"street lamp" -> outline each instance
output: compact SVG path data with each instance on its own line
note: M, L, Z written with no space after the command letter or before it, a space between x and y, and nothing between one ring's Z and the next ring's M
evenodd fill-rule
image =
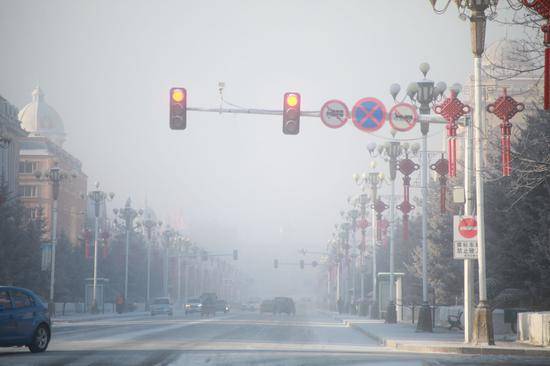
M98 313L97 300L97 278L98 256L99 225L99 221L100 211L101 205L107 200L112 200L114 197L114 193L110 193L108 194L100 190L100 185L97 181L95 185L95 190L88 193L88 197L94 204L95 227L94 232L94 253L93 276L92 301L91 310L92 313Z
M139 214L140 217L143 213L143 209L137 210L131 207L131 200L129 197L126 202L124 207L120 209L113 209L114 214L123 220L126 234L125 257L125 270L124 293L124 304L128 299L128 278L129 256L129 250L130 236L131 232L134 228L134 221Z
M76 174L69 175L67 172L61 170L56 161L53 167L51 167L49 171L45 173L39 171L35 171L35 176L38 180L44 178L52 183L52 199L53 197L52 212L51 239L51 245L50 282L49 299L48 306L50 314L55 314L54 288L55 284L56 249L57 241L57 230L58 208L58 203L60 187L61 183L65 180L76 177Z
M169 296L168 285L169 285L168 281L169 269L168 270L169 262L169 252L172 248L173 243L176 233L170 226L167 226L165 230L163 231L162 236L162 242L164 251L163 260L163 296Z
M495 17L498 0L455 0L458 9L462 20L470 19L471 27L471 47L474 58L474 116L473 127L475 136L474 140L475 160L476 206L478 234L477 233L478 253L479 303L475 311L475 317L473 327L473 336L472 341L477 344L494 345L494 339L492 319L492 313L487 301L485 247L484 203L483 158L483 132L485 128L482 116L483 109L481 77L481 57L484 52L485 43L486 23L487 18L491 19ZM450 1L441 9L436 8L437 0L429 0L436 13L440 14L446 11Z
M146 233L147 243L147 269L146 292L146 310L149 310L150 302L150 291L151 269L151 258L152 236L153 231L156 227L160 227L163 223L161 221L157 221L155 216L153 212L150 208L146 207L143 214L142 223L144 229Z
M360 315L366 315L365 310L363 306L365 299L364 289L365 271L366 241L366 229L369 225L366 215L367 215L367 205L370 200L366 192L368 187L368 174L365 172L361 174L357 173L353 175L354 182L360 187L361 191L360 195L357 198L356 203L359 208L361 218L359 221L358 225L361 230L361 242L358 247L360 252L360 275L361 273L360 284L361 288L360 292L361 300Z
M417 331L433 332L431 311L428 300L427 269L427 216L428 194L428 146L429 120L424 120L420 122L420 127L422 135L421 160L421 181L422 203L422 305L420 309L417 325ZM430 115L432 109L438 101L442 99L444 94L447 89L447 84L441 81L436 83L434 81L427 79L427 75L430 70L430 65L425 62L419 65L419 69L423 76L422 80L410 83L402 100L407 98L418 107L419 114L425 116ZM390 93L396 101L400 91L399 84L392 84L390 87ZM459 92L461 88L460 84L456 83L451 88L452 91Z

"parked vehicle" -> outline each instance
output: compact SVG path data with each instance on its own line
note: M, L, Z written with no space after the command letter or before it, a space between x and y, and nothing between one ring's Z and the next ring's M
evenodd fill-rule
M224 300L217 300L216 303L216 311L227 313L229 312L230 308L229 304Z
M51 322L47 307L41 298L31 291L26 289L16 287L0 286L0 347L21 346L27 346L32 353L45 352L51 339Z
M200 312L202 307L202 303L200 299L196 298L197 299L190 299L186 302L185 307L185 315L193 313Z
M201 317L204 317L215 316L216 312L216 304L217 300L216 300L212 297L205 297L203 301L202 300L201 313Z
M166 297L159 297L154 300L153 303L150 308L151 313L151 317L152 316L160 314L166 314L172 316L173 314L173 307L171 303L170 298Z
M246 311L257 311L259 306L259 302L255 301L256 300L252 300L245 303L241 304L241 310Z
M263 300L260 306L260 313L273 313L274 309L274 301L272 300Z
M295 306L294 302L291 298L287 297L276 297L274 300L273 309L273 313L276 314L280 314L285 313L288 315L295 315L296 309L295 311Z

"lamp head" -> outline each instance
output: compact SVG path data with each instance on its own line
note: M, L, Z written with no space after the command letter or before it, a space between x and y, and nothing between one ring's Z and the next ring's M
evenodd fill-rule
M429 63L425 62L424 62L419 65L419 68L424 77L425 78L430 69L430 67Z
M372 141L367 144L367 149L370 155L371 153L371 156L374 152L377 146L376 142Z
M392 97L394 100L395 101L401 89L400 85L396 83L395 83L390 86L390 93Z

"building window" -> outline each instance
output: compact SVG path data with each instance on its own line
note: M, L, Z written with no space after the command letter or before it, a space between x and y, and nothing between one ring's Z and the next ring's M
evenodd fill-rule
M28 207L26 208L25 209L25 217L29 220L35 220L41 217L41 211L39 207Z
M19 173L34 173L38 168L38 162L32 161L20 161L19 164Z
M23 197L38 197L39 191L39 187L34 185L21 185L23 186L19 186L19 195Z

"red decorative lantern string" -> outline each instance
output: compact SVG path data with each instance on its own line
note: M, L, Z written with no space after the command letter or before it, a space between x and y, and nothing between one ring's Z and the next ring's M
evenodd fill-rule
M538 14L546 20L546 24L545 24L540 28L544 34L545 56L544 83L544 109L546 110L550 109L550 0L522 0L522 2L525 6L530 8L537 12Z
M385 204L382 200L378 199L372 206L372 207L375 211L377 213L376 217L377 221L376 229L377 239L379 241L381 241L382 237L381 222L382 218L382 214L389 206Z
M510 140L512 123L510 123L510 119L519 112L523 111L525 107L523 103L519 103L511 97L507 95L507 89L503 88L503 95L498 98L495 102L487 106L487 111L490 113L495 114L502 122L500 126L501 130L501 149L502 171L503 176L509 176L511 172L511 164L510 153L511 147Z
M107 231L103 231L102 233L101 231L100 237L102 241L103 246L102 249L102 257L105 258L106 258L109 252L108 241L108 240L110 237L110 233Z
M388 241L388 235L387 231L390 225L389 221L385 219L381 219L380 222L379 226L382 239L383 239L383 243L384 247L387 247Z
M361 231L361 241L359 246L358 247L361 253L363 256L366 250L366 229L369 225L369 222L364 218L362 218L362 219L358 221L358 226L360 227Z
M85 229L82 234L82 237L81 237L83 241L85 249L85 258L89 259L89 258L93 257L91 255L91 241L92 235L90 230L86 229Z
M453 177L456 176L456 132L458 128L457 122L459 118L471 111L470 107L459 100L455 91L451 91L451 96L446 99L439 105L434 108L435 113L440 115L449 123L446 125L448 138L449 176Z
M403 183L404 193L403 202L396 207L403 213L403 236L404 240L408 240L409 236L409 231L408 226L409 220L409 213L416 207L410 203L410 182L411 180L410 175L420 168L420 166L412 161L408 156L407 152L405 158L401 160L397 163L397 167L399 171L403 174Z
M440 189L440 209L441 213L446 213L446 195L447 189L446 185L447 181L447 177L446 177L449 172L449 163L447 159L445 159L443 153L441 157L435 164L430 165L430 169L434 171L439 175Z

